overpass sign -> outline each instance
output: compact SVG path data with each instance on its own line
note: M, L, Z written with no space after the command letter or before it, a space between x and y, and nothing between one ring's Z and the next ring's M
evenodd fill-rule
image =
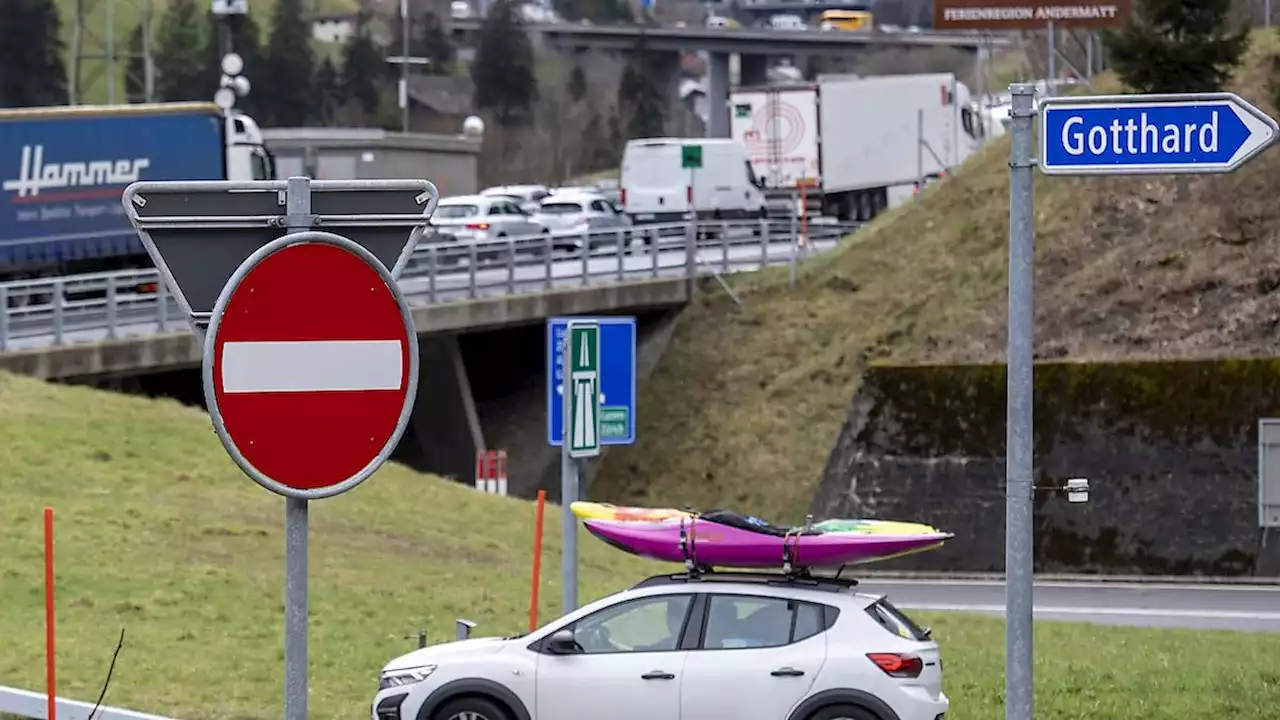
M572 455L591 454L591 446L627 445L635 443L635 420L637 376L636 367L637 327L635 317L604 316L600 317L555 317L547 320L547 437L549 446L560 447L564 434L564 391L568 382L573 393L569 400L581 400L572 408L570 450ZM572 320L576 326L572 347L587 360L582 364L577 353L573 356L570 369L565 367L565 344L569 337L569 324ZM594 323L598 329L592 334L589 323ZM598 405L591 399L593 390L598 399ZM598 409L594 422L589 415ZM592 372L591 360L596 362Z
M1135 95L1049 98L1040 102L1040 131L1039 168L1047 175L1113 175L1193 173L1230 173L1272 144L1280 131L1276 121L1232 92L1170 95Z

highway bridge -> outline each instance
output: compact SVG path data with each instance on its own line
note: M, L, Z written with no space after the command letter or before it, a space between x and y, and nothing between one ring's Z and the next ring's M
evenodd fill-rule
M511 493L527 494L544 487L556 498L556 455L546 446L543 432L545 353L544 319L558 315L627 314L640 318L640 373L651 370L671 333L676 312L691 299L697 280L775 265L793 265L806 254L831 248L856 225L813 225L802 245L794 221L747 222L658 225L625 233L616 231L579 237L579 250L554 251L565 240L545 235L472 244L429 243L420 247L399 280L420 336L420 394L410 426L398 452L401 460L422 470L469 480L476 449L507 448L513 472ZM47 379L127 388L199 401L201 348L176 303L167 293L138 293L137 287L163 282L155 269L0 283L0 369ZM712 279L713 291L728 292Z
M1009 37L954 32L870 33L824 32L817 29L799 30L780 30L749 28L713 28L648 27L636 25L601 26L560 23L556 24L526 24L527 30L547 46L565 50L604 50L619 51L634 50L642 45L646 49L664 51L704 51L723 54L808 55L841 56L861 53L871 48L916 48L949 47L975 52L982 48L1001 48L1010 45ZM458 19L450 21L451 31L456 39L467 43L478 30L481 21L474 19Z
M600 26L563 23L525 25L537 43L566 52L598 51L625 52L641 49L664 52L707 51L709 58L707 93L710 112L707 137L729 137L729 55L739 55L740 83L745 86L765 84L769 57L774 56L799 56L814 55L836 57L858 56L874 49L920 49L947 47L975 53L1006 47L1011 42L1008 37L970 33L913 32L909 33L858 33L740 28L649 27L634 25ZM471 19L450 21L451 33L459 43L472 46L481 21Z

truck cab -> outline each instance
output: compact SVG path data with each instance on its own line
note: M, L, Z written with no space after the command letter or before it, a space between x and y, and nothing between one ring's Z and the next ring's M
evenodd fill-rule
M274 158L267 148L260 127L253 118L241 112L236 111L226 114L224 136L226 140L226 179L235 181L250 180L275 180L275 165Z

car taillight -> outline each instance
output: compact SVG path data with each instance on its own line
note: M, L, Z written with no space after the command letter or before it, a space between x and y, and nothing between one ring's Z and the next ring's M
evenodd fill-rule
M619 197L620 204L625 208L626 204L627 192L625 188L620 190Z
M692 186L687 186L686 191L686 201L691 205L693 202L693 190Z
M868 653L867 657L871 660L887 674L893 677L902 678L914 678L919 676L923 668L923 662L919 656L907 653Z
M472 230L488 230L490 226L488 223L471 223L466 225L466 228Z

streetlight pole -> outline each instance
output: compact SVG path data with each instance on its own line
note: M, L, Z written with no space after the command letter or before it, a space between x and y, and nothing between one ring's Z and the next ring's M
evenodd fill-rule
M401 132L409 132L409 93L408 84L410 64L429 65L430 59L423 57L411 57L409 52L410 48L410 33L409 0L400 0L400 15L402 23L401 34L402 51L400 56L392 56L385 59L390 63L399 63L401 70L398 86L398 100L401 111Z

